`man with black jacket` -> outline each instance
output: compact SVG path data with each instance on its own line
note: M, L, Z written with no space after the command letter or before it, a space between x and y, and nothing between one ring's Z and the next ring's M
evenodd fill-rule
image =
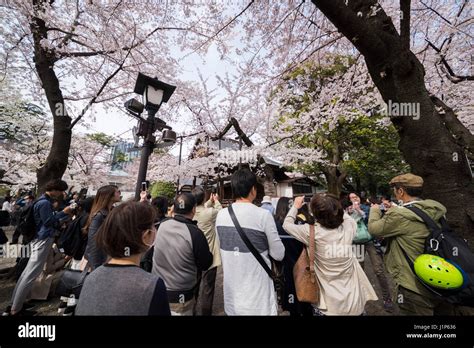
M208 269L213 261L213 256L209 249L207 241L202 231L197 227L197 223L193 219L196 209L196 201L193 195L189 193L182 193L174 200L174 218L162 222L158 230L154 244L153 266L152 273L159 275L164 281L167 288L169 302L172 315L194 315L195 299L195 290L202 271Z
M11 301L12 305L8 307L4 315L22 315L27 313L23 307L23 305L32 288L34 280L39 276L42 271L53 243L56 231L59 227L60 220L68 215L71 215L73 211L71 207L67 207L63 210L56 213L53 209L53 200L62 198L65 190L68 188L67 183L59 179L53 180L46 184L45 188L46 192L38 200L34 206L34 217L36 229L36 233L34 238L31 242L31 256L14 289Z

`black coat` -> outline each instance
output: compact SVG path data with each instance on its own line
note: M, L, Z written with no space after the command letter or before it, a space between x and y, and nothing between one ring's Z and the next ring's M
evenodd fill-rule
M285 248L285 255L283 261L283 268L285 280L285 287L283 296L282 307L285 310L289 311L291 316L312 316L312 306L308 303L302 303L297 300L295 286L293 278L293 268L301 253L305 245L292 237L282 228L282 223L275 221L277 229Z

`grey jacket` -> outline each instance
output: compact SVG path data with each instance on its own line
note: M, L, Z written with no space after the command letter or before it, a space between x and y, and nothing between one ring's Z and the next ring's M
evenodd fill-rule
M165 286L162 279L145 271L134 265L127 265L105 264L87 276L82 289L76 311L76 315L133 316L144 316L149 315L170 316L170 310Z
M213 256L209 249L207 241L203 233L197 226L196 222L179 215L177 215L172 219L162 222L158 230L154 244L153 266L152 273L160 276L164 281L168 291L184 291L193 289L196 285L199 273L203 270L207 270L211 265L213 261Z
M107 211L99 211L92 219L91 223L88 230L88 238L84 256L88 261L90 266L93 270L97 268L105 263L107 259L106 253L97 246L96 239L97 232L100 227L104 221L107 215Z

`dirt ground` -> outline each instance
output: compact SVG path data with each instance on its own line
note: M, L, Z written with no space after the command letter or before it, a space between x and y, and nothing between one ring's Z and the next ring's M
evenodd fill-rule
M380 300L368 302L366 306L366 311L368 315L376 316L397 315L398 311L397 307L393 313L388 313L384 310L380 287L371 265L369 257L367 257L364 264L365 271ZM221 267L219 267L216 279L216 286L214 298L213 315L218 316L225 315L224 311L223 294L223 280ZM36 315L47 316L54 316L58 315L57 310L59 302L59 298L51 298L45 301L41 301L37 302L34 310L39 313ZM16 282L0 279L0 311L3 311L9 305L10 299ZM0 272L4 271L15 264L15 259L4 258L0 258ZM8 228L3 228L10 240L14 229L10 227ZM288 315L288 312L281 312L280 315Z

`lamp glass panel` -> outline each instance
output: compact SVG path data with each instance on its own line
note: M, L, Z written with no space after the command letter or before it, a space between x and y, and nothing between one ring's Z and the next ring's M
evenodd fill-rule
M156 105L160 105L162 101L164 91L160 89L155 89L155 88L151 86L147 86L145 94L145 101L148 105L148 103Z

